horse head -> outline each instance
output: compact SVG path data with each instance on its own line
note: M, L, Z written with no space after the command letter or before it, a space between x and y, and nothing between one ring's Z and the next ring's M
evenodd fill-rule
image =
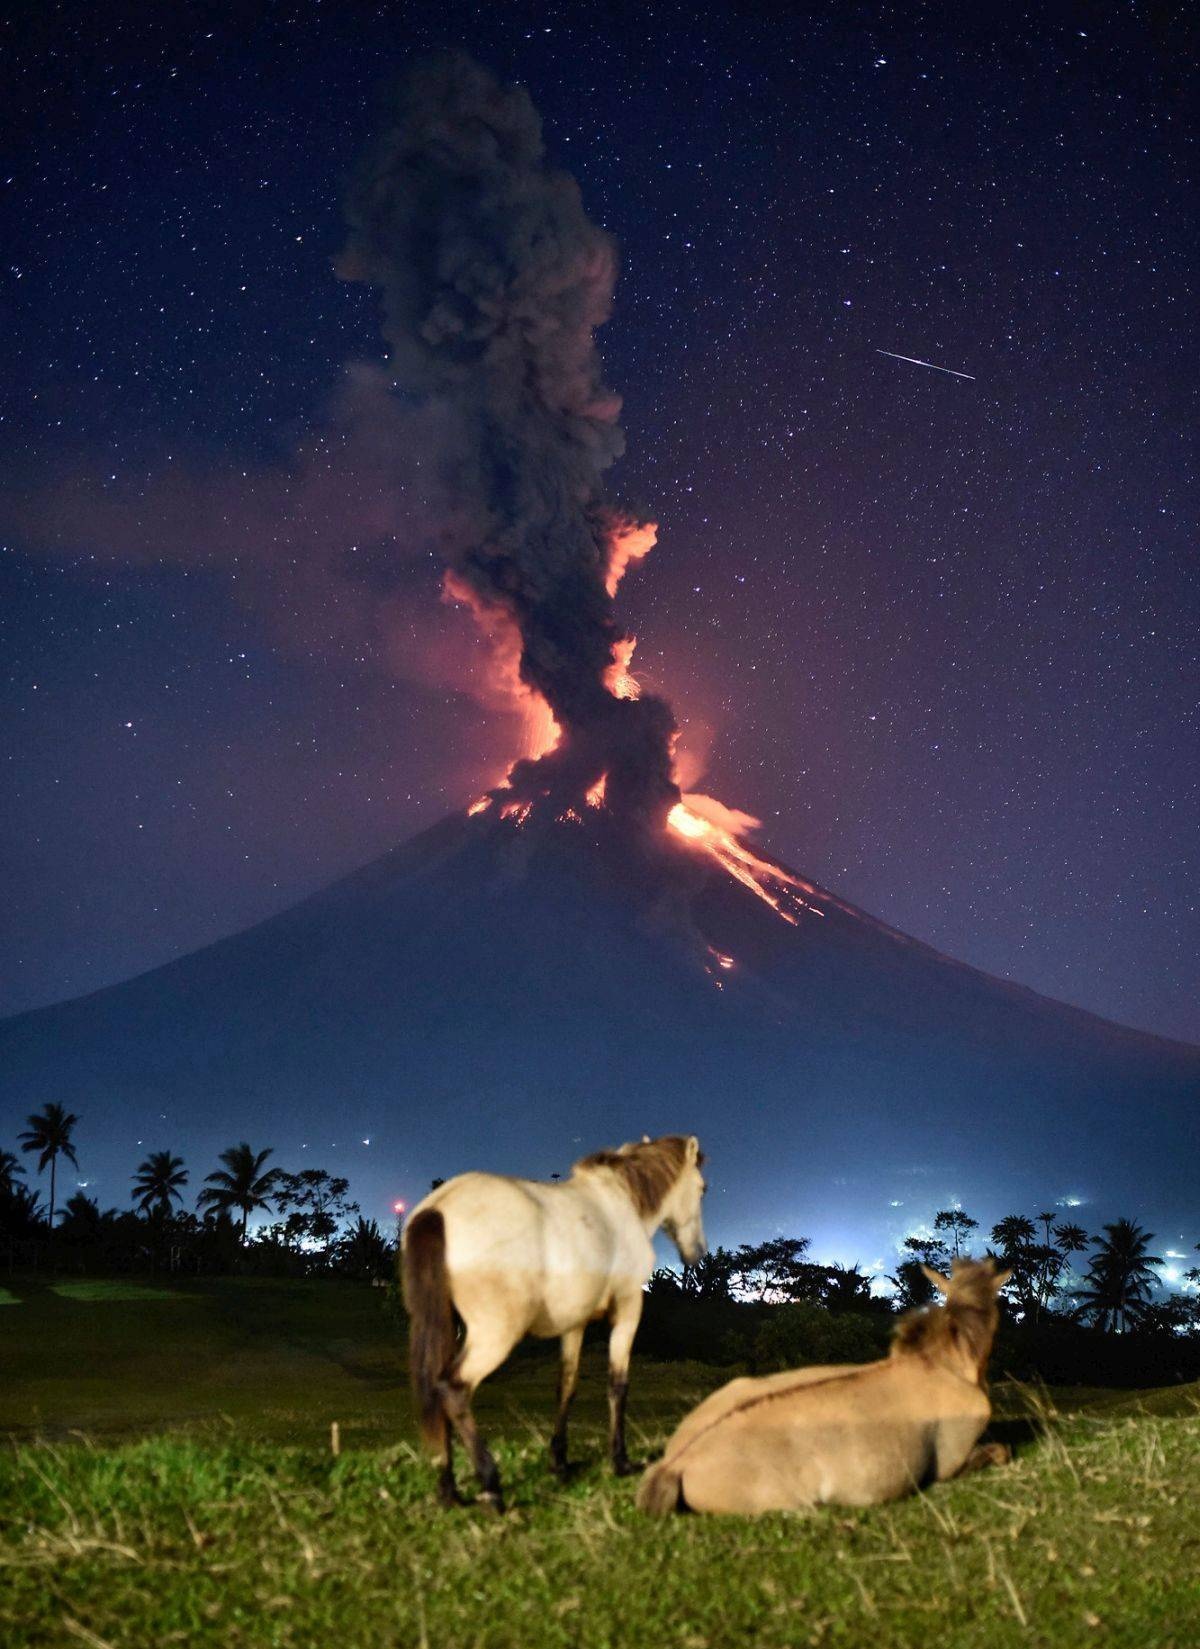
M1008 1270L999 1270L992 1255L980 1261L969 1258L955 1259L949 1278L924 1265L922 1269L927 1278L944 1297L944 1304L909 1313L898 1325L893 1344L893 1355L915 1352L952 1365L969 1378L982 1382L999 1320L998 1296L1013 1274Z
M702 1217L702 1201L707 1186L702 1171L704 1159L696 1135L683 1139L682 1165L661 1206L661 1223L674 1242L684 1263L688 1265L695 1265L707 1252ZM658 1146L668 1141L657 1141Z

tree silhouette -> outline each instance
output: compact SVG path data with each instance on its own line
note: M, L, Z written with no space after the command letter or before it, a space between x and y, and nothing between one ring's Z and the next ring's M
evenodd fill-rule
M991 1229L991 1239L1000 1245L1002 1255L1007 1259L1009 1255L1019 1253L1023 1247L1033 1243L1037 1234L1035 1223L1025 1215L1013 1214L1006 1217L996 1223Z
M353 1276L373 1279L385 1277L391 1269L394 1258L394 1249L384 1236L375 1220L366 1220L360 1215L355 1224L346 1231L336 1244L335 1257L338 1269Z
M7 1184L0 1184L0 1235L25 1238L35 1236L42 1224L42 1214L39 1193L25 1185L11 1182Z
M734 1273L739 1291L756 1295L759 1300L786 1298L817 1297L824 1275L824 1268L815 1266L803 1259L811 1244L808 1238L775 1237L756 1245L742 1244L736 1252Z
M978 1227L979 1222L960 1208L937 1211L933 1223L935 1231L950 1231L954 1257L959 1258L962 1252L961 1244L968 1237L970 1232Z
M49 1163L51 1173L50 1199L47 1225L52 1229L55 1215L57 1158L61 1155L78 1167L72 1140L72 1132L79 1119L57 1102L48 1102L42 1112L28 1116L27 1127L18 1137L23 1151L38 1153L38 1173L43 1172Z
M1096 1237L1097 1249L1091 1260L1084 1287L1078 1294L1080 1314L1091 1319L1096 1326L1122 1332L1136 1325L1145 1315L1150 1304L1150 1290L1157 1279L1153 1268L1163 1262L1146 1251L1154 1238L1134 1221L1121 1219L1104 1226L1106 1237Z
M150 1153L135 1171L132 1198L142 1213L148 1214L153 1210L165 1219L170 1213L172 1201L182 1201L181 1188L187 1184L189 1176L184 1166L183 1159L164 1150Z
M896 1304L903 1310L911 1310L925 1306L933 1300L936 1290L924 1272L923 1265L943 1273L950 1269L951 1256L947 1245L936 1237L925 1237L913 1235L905 1239L903 1246L905 1257L898 1263L896 1273L887 1277L896 1290Z
M821 1303L832 1312L869 1308L872 1304L871 1289L872 1277L862 1272L856 1263L848 1268L834 1265L828 1267L824 1286L822 1290Z
M1200 1267L1193 1267L1184 1273L1184 1279L1194 1285L1200 1285ZM1200 1242L1196 1246L1197 1251L1200 1251Z
M1037 1243L1037 1228L1033 1220L1022 1214L1010 1214L991 1227L991 1238L997 1245L1005 1265L1012 1273L1011 1287L1025 1312L1032 1312L1037 1308L1040 1299L1038 1280L1044 1256Z
M206 1187L201 1192L196 1206L228 1213L236 1209L241 1211L240 1238L244 1243L249 1214L259 1208L268 1208L280 1173L277 1169L263 1170L263 1166L272 1152L270 1148L255 1153L246 1141L220 1152L219 1160L226 1166L206 1176Z
M25 1171L18 1157L13 1153L6 1150L0 1150L0 1192L10 1194L16 1191L15 1179L18 1175L24 1177Z
M679 1282L680 1293L698 1299L729 1298L734 1277L739 1273L739 1263L737 1255L722 1247L706 1251L696 1263L683 1266Z
M305 1245L327 1246L342 1222L359 1213L359 1205L349 1199L349 1179L332 1176L326 1170L313 1167L294 1173L277 1171L273 1194L276 1208L286 1216L280 1236L287 1246L298 1247Z
M69 1241L83 1243L95 1243L99 1238L105 1219L96 1200L88 1197L79 1189L64 1203L58 1234Z
M1086 1231L1080 1225L1070 1222L1057 1225L1053 1238L1055 1245L1064 1256L1069 1258L1072 1254L1086 1251L1089 1241Z

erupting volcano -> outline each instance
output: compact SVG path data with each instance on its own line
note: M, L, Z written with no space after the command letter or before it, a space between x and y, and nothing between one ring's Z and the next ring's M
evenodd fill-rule
M637 692L629 671L633 643L614 618L614 598L623 572L654 543L654 527L637 522L606 498L602 478L623 449L618 397L604 387L594 333L610 312L616 271L614 242L586 217L574 179L546 164L538 115L523 89L501 86L485 69L457 56L429 63L406 82L389 126L361 167L349 199L350 233L339 271L380 289L397 389L437 408L442 430L446 521L438 534L448 599L468 604L495 645L498 674L545 705L553 724L547 746L515 764L502 787L505 799L560 810L578 807L603 786L603 805L616 816L657 826L679 799L672 771L673 717L663 700Z
M927 1174L934 1196L989 1183L1017 1207L1075 1189L1080 1117L1104 1135L1104 1181L1083 1188L1150 1221L1185 1219L1194 1195L1190 1154L1163 1149L1189 1122L1200 1080L1198 1051L1125 1030L972 970L883 925L749 845L754 819L678 784L672 710L636 682L633 641L614 611L622 577L652 549L656 530L606 495L604 477L622 450L618 398L603 385L594 334L610 311L617 262L611 238L586 218L574 180L548 166L530 98L457 57L428 64L408 81L352 186L341 274L379 289L397 401L435 421L439 434L432 545L444 560L444 598L469 608L491 646L496 695L526 712L527 748L467 808L373 864L261 925L109 990L0 1025L8 1101L19 1112L63 1094L124 1162L132 1138L210 1154L238 1137L267 1138L290 1163L303 1149L349 1173L368 1208L473 1164L529 1174L562 1169L583 1150L648 1132L700 1132L714 1165L711 1225L718 1240L777 1227L808 1230L850 1258L868 1259L894 1237ZM358 1135L386 1154L386 1162L346 1155Z
M616 621L614 600L625 572L653 548L657 526L635 519L605 497L603 474L623 450L618 397L604 387L594 332L610 313L617 265L613 240L587 218L574 179L546 164L538 115L523 89L503 86L478 65L456 56L429 63L406 82L388 127L361 166L349 202L350 231L340 273L380 289L397 389L437 408L444 444L445 527L439 534L446 599L469 606L493 648L496 690L525 705L529 747L497 787L470 807L522 823L540 813L577 823L587 808L599 808L642 836L669 830L709 856L792 924L805 909L807 884L757 855L742 837L757 822L703 796L682 796L674 773L675 719L664 699L643 693L631 668L636 642Z

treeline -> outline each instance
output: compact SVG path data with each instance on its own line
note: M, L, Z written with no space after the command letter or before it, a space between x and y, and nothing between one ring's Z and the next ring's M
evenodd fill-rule
M1200 1296L1159 1291L1153 1237L1132 1220L1114 1220L1097 1237L1051 1213L1007 1216L990 1228L990 1242L979 1242L979 1222L959 1208L938 1212L929 1235L909 1237L884 1295L874 1291L876 1279L859 1268L814 1262L807 1238L777 1237L761 1244L712 1250L697 1267L654 1274L638 1344L652 1355L739 1364L757 1373L814 1363L863 1361L884 1354L898 1313L927 1305L937 1291L927 1271L947 1273L958 1255L984 1250L1013 1273L1001 1297L1002 1323L993 1360L993 1373L1060 1384L1151 1385L1200 1378ZM1184 1280L1200 1283L1200 1270L1191 1269Z
M776 1237L761 1244L711 1250L696 1267L657 1273L651 1288L686 1299L720 1299L777 1304L801 1302L820 1306L833 1313L910 1311L933 1301L937 1287L929 1272L948 1273L957 1257L983 1249L1012 1274L1001 1296L1013 1319L1031 1322L1057 1317L1120 1333L1141 1327L1200 1333L1200 1293L1158 1293L1163 1259L1149 1251L1154 1238L1134 1221L1123 1219L1104 1225L1102 1234L1090 1237L1078 1223L1059 1221L1053 1211L1036 1216L1008 1215L990 1228L990 1241L981 1244L975 1235L980 1223L961 1208L937 1212L930 1235L907 1237L894 1274L886 1275L887 1296L873 1291L878 1279L855 1266L818 1263L809 1258L810 1242L805 1238ZM1200 1267L1185 1272L1185 1281L1200 1284ZM1073 1265L1076 1256L1085 1256L1079 1272Z
M1156 1377L1167 1379L1200 1375L1200 1294L1164 1291L1151 1235L1133 1220L1116 1219L1095 1235L1053 1211L1007 1215L981 1237L980 1222L959 1207L938 1211L929 1230L905 1240L894 1272L879 1279L856 1266L819 1263L807 1238L782 1236L732 1249L718 1247L692 1268L658 1271L651 1280L640 1342L651 1353L768 1368L858 1360L883 1352L898 1312L923 1307L935 1297L930 1272L946 1273L961 1253L989 1251L1012 1273L1004 1292L998 1366L1023 1376L1139 1383L1150 1364ZM334 1274L370 1279L393 1276L396 1235L363 1218L346 1179L312 1166L293 1173L271 1163L272 1150L231 1145L201 1181L193 1210L183 1206L192 1178L184 1159L168 1150L150 1151L131 1174L130 1207L103 1209L80 1188L59 1205L57 1172L62 1161L77 1167L76 1116L53 1102L31 1117L18 1139L20 1155L0 1148L0 1262L12 1270L46 1267L96 1273L144 1272L217 1273L236 1271L291 1276ZM25 1158L48 1180L48 1200L29 1183ZM1191 1268L1183 1280L1200 1284L1200 1269ZM252 1232L248 1221L266 1215Z
M45 1266L104 1274L136 1272L222 1273L236 1270L281 1275L336 1274L371 1279L390 1275L396 1248L374 1220L364 1219L345 1179L313 1166L294 1172L268 1164L273 1152L241 1142L220 1153L218 1166L205 1176L191 1212L183 1206L191 1175L183 1159L168 1150L150 1152L131 1175L130 1208L103 1208L81 1188L60 1203L58 1196L59 1161L78 1166L74 1137L79 1118L53 1102L31 1117L18 1142L22 1153L35 1158L38 1174L50 1173L48 1201L28 1183L24 1162L13 1152L0 1149L0 1260L11 1270ZM256 1212L275 1216L250 1233L247 1222Z

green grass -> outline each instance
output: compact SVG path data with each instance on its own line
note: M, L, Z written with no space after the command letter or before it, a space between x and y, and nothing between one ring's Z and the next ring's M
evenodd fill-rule
M65 1299L103 1303L115 1301L135 1301L180 1299L178 1292L131 1282L123 1279L108 1280L83 1280L58 1282L51 1285L53 1294Z
M1147 1395L1060 1393L1033 1426L1027 1394L1003 1391L1000 1429L1019 1443L1015 1463L883 1509L763 1518L646 1520L633 1509L634 1486L603 1471L602 1367L590 1356L572 1446L584 1469L563 1489L544 1470L553 1365L545 1358L517 1358L479 1404L514 1506L502 1520L474 1507L446 1515L430 1503L431 1475L411 1444L395 1335L376 1294L344 1285L235 1282L182 1289L174 1299L82 1302L14 1284L26 1307L0 1335L0 1423L11 1435L0 1455L0 1641L14 1649L35 1645L192 1645L466 1649L475 1646L720 1649L727 1645L970 1646L1098 1644L1187 1649L1200 1640L1200 1521L1195 1514L1200 1432L1194 1387ZM636 1364L631 1409L634 1441L651 1448L721 1371ZM339 1419L344 1451L335 1460L328 1445L330 1420Z

